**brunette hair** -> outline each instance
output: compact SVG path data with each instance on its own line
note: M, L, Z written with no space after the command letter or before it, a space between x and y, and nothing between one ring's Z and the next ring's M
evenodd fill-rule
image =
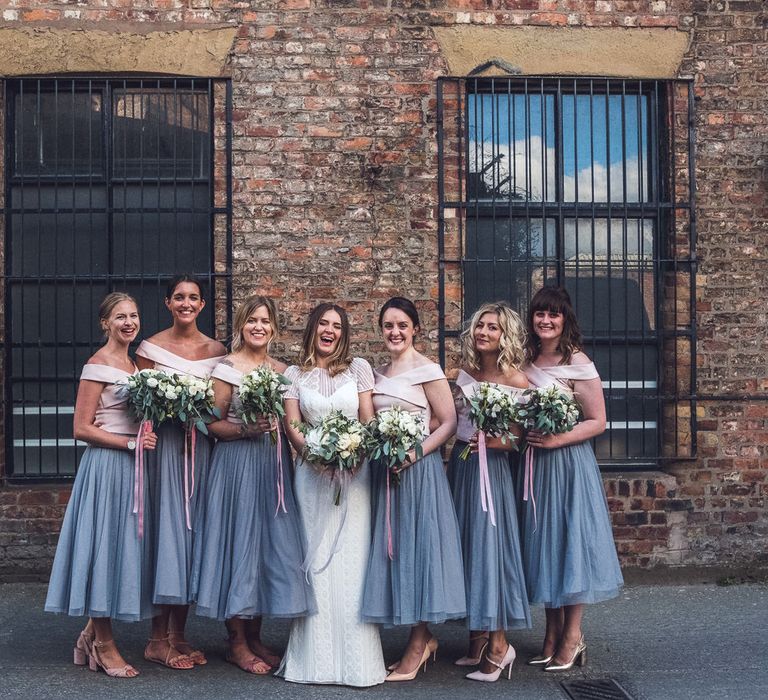
M108 322L114 308L120 303L125 301L132 302L138 310L138 305L135 299L127 293L121 292L111 292L105 296L99 306L98 312L98 316L100 323ZM109 335L106 329L104 329L104 338L108 339Z
M317 305L310 313L304 332L299 357L299 367L304 371L310 370L317 366L315 339L317 329L324 314L331 310L335 311L341 319L341 336L335 351L329 358L328 371L330 375L334 376L349 368L352 361L349 351L350 339L350 327L347 313L342 307L330 302L326 302Z
M380 311L378 320L379 328L381 328L383 323L383 318L386 311L392 308L399 310L406 314L412 322L415 329L420 329L420 324L418 312L413 302L405 297L395 296L385 302Z
M233 332L231 344L231 350L233 353L237 352L242 348L244 344L242 332L244 327L248 320L257 309L262 306L266 307L270 323L272 327L272 335L269 340L269 343L277 339L279 331L279 326L277 310L274 301L268 297L254 294L245 299L238 307L235 313L233 321Z
M534 314L539 311L547 311L560 314L563 318L563 331L557 349L563 355L560 364L569 365L573 354L582 349L582 336L569 294L563 287L545 286L536 293L531 300L528 313L528 335L526 343L526 359L531 363L538 357L541 347L540 341L534 330Z
M187 282L197 285L201 299L205 299L205 290L202 282L195 276L189 273L183 273L175 276L171 279L166 288L166 299L171 299L177 286L183 283Z
M525 350L526 332L522 319L509 305L500 301L482 305L472 316L469 323L460 336L462 362L476 371L480 369L478 353L475 348L474 335L475 330L482 317L487 314L496 314L501 332L497 362L497 367L504 373L510 370L519 370L525 359Z

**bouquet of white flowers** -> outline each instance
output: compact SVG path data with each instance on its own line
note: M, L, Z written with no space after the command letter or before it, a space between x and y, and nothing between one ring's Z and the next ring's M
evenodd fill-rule
M405 463L408 451L415 450L416 459L420 459L423 454L421 443L425 437L426 429L423 415L406 411L399 406L393 406L380 412L366 425L365 448L368 458L381 464L390 471L390 477L396 486L399 482L399 468Z
M318 426L309 426L299 423L298 428L305 438L304 456L307 460L328 470L351 473L358 465L363 455L364 445L365 428L358 420L349 418L340 411L336 410L329 413Z
M291 383L287 378L267 365L262 365L243 376L239 389L239 394L241 406L238 412L239 416L246 424L255 422L261 417L274 416L281 419L285 416L284 399L285 386ZM270 434L274 443L277 436L273 430Z
M495 384L487 382L481 382L471 398L466 399L470 406L469 419L479 432L490 436L499 437L504 445L507 440L516 440L516 436L511 432L512 427L518 422L518 405L509 393L505 391ZM470 445L467 446L460 455L465 461L470 455Z
M546 434L558 434L570 432L580 419L580 408L574 397L561 391L556 385L546 388L537 388L526 390L523 394L522 402L517 405L517 420L525 430L538 430Z
M214 406L214 394L212 380L204 379L189 375L174 375L172 384L166 392L166 396L171 402L169 415L178 419L189 429L196 428L206 435L208 434L206 424L221 417L219 410Z
M172 389L175 378L160 370L145 369L126 377L125 388L130 412L138 419L140 423L136 439L133 511L138 517L138 536L143 538L144 482L144 435L154 427L173 416L171 400L175 393Z
M175 396L175 391L170 391L175 383L175 377L160 370L150 369L145 369L127 377L125 387L130 411L141 422L150 422L154 425L158 425L173 415L171 401Z

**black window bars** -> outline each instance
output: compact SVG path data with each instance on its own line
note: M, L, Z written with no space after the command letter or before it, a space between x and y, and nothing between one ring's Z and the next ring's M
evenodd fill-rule
M165 78L77 78L27 78L5 82L4 303L5 475L13 480L73 478L82 446L72 438L72 421L79 369L102 340L95 313L101 298L111 290L128 291L139 301L143 338L168 324L163 302L167 281L177 272L192 272L207 283L209 302L199 320L203 331L221 337L229 336L232 291L231 228L231 84L228 80Z
M524 315L531 295L543 284L561 284L570 291L585 337L586 349L596 362L605 390L609 429L594 444L602 466L648 466L663 460L696 457L696 309L695 305L696 231L693 203L693 86L686 80L656 81L595 78L509 77L458 77L438 80L439 300L441 360L454 367L458 361L458 333L468 317L480 303L504 298Z

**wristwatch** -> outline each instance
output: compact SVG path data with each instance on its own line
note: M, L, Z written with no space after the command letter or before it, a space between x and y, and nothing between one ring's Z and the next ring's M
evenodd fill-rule
M135 451L136 447L136 443L137 444L135 439L129 439L127 443L127 448L128 450Z

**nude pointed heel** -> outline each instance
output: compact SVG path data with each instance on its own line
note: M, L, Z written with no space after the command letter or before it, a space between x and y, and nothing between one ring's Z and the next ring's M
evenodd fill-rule
M426 645L420 661L414 670L409 673L400 673L395 670L385 677L385 681L397 682L414 680L423 666L425 673L426 671L426 666L430 656L431 655L436 658L437 643L435 639L435 645L431 648L429 641Z

